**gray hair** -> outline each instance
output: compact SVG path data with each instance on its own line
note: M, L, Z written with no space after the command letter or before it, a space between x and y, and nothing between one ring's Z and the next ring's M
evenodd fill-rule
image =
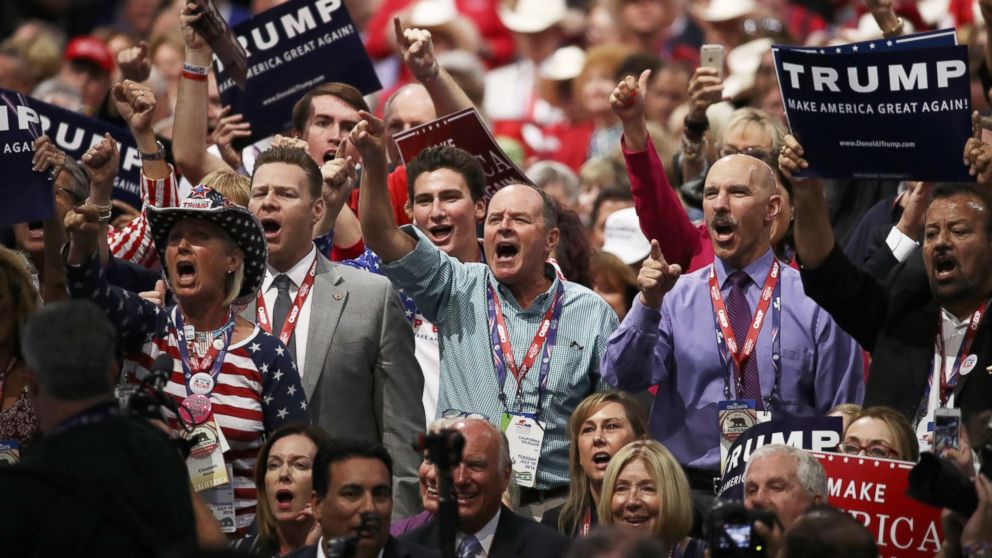
M827 478L824 469L817 459L807 451L789 445L777 444L769 444L759 448L752 453L745 469L744 480L746 482L752 464L759 459L776 455L786 455L792 457L796 468L796 474L800 484L810 497L821 496L824 502L827 500L829 491Z
M526 173L527 177L536 185L542 189L548 184L554 182L558 182L562 184L564 192L568 199L573 203L577 201L580 193L580 188L578 176L567 166L556 161L538 161L529 168Z
M114 358L117 333L103 311L91 302L83 300L69 300L45 306L28 321L21 343L26 366L35 372L40 388L47 394L59 399L70 401L81 400L101 396L112 396L111 370Z
M63 171L68 173L71 179L66 189L70 192L71 196L79 203L83 202L88 198L90 191L90 181L80 165L70 156L66 155Z

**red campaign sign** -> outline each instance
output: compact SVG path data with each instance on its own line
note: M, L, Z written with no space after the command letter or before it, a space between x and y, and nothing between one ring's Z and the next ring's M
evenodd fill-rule
M906 494L908 487L908 474L915 464L902 461L839 454L810 452L818 458L825 471L829 485L829 504L850 514L864 524L874 536L881 558L929 558L939 551L943 535L940 518L941 510L918 502Z
M474 108L469 108L393 135L405 164L425 148L449 145L465 150L479 160L485 173L486 181L485 199L488 201L496 191L510 184L533 184L498 145Z

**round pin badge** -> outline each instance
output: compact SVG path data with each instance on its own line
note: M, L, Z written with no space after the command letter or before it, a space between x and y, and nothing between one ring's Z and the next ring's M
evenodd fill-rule
M975 367L977 365L978 357L976 354L971 354L964 358L961 365L960 372L963 375L970 373Z
M203 395L198 394L194 394L187 397L182 403L179 410L180 417L189 424L196 425L204 423L210 416L212 405L209 399Z
M213 390L215 382L210 374L199 372L201 373L194 374L190 380L189 386L191 391L195 394L202 395L208 395Z
M214 429L207 426L200 426L195 429L188 439L190 443L190 456L200 458L209 456L219 445L219 439Z
M213 341L213 348L219 351L223 349L224 345L224 344L222 340L218 338Z

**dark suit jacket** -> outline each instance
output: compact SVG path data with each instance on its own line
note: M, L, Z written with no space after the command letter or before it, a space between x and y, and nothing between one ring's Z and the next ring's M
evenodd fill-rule
M501 507L501 513L488 558L527 558L531 557L552 558L563 555L571 541L556 531L527 518L518 515L505 507ZM439 550L440 542L439 521L435 519L420 527L399 537L399 541L405 541Z
M931 292L921 253L917 252L893 270L886 281L881 282L852 264L836 245L828 257L818 269L803 269L801 273L806 293L829 312L836 322L873 355L864 403L865 406L886 405L897 409L912 421L921 403L931 372L940 309ZM965 420L992 406L992 328L992 320L985 318L977 333L970 352L977 355L978 363L971 372L960 377L954 390L956 407L961 408Z
M426 548L407 542L400 541L395 538L390 536L383 550L383 558L440 558L440 552L432 549ZM284 558L316 558L317 554L317 545L310 545L286 555Z

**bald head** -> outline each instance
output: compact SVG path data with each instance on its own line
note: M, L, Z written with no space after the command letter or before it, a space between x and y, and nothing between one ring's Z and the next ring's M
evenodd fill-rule
M436 111L429 95L425 87L418 83L412 83L404 86L395 91L387 100L383 109L383 113L388 157L390 162L396 162L400 161L398 149L393 139L393 135L436 119Z
M772 225L781 211L782 199L777 192L774 174L770 167L760 160L747 155L736 154L719 159L707 174L703 198L704 216L716 256L737 269L742 269L760 257L769 249Z

